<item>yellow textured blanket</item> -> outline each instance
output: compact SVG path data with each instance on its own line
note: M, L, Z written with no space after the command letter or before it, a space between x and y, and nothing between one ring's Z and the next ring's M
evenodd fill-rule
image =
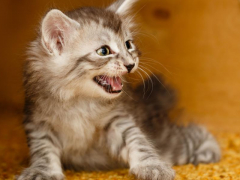
M201 164L198 166L188 165L173 167L176 171L176 180L216 180L220 179L227 180L240 180L240 133L224 133L216 131L214 133L220 143L223 153L221 162L214 164L205 165ZM23 168L25 168L28 164L28 149L26 144L25 139L24 133L21 126L21 118L17 116L8 115L0 116L0 180L8 180L15 179L15 175L19 174ZM65 171L66 178L70 180L128 180L135 179L134 177L129 175L128 170L124 169L125 170L118 170L106 172L79 172Z

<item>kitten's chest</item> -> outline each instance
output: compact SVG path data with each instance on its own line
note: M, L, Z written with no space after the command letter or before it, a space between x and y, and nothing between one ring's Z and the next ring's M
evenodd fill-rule
M60 135L60 139L62 143L63 149L65 151L71 151L75 149L78 149L83 152L90 148L96 136L97 131L96 130L96 126L95 126L85 117L78 115L75 116L71 116L71 118L65 119L58 130Z
M77 110L66 112L60 116L60 122L57 129L59 135L59 139L60 139L62 143L63 151L69 152L70 151L76 151L81 154L83 154L94 146L99 143L100 140L103 135L102 128L98 125L105 121L100 112L98 116L95 114L90 112L83 109L79 109L81 110Z

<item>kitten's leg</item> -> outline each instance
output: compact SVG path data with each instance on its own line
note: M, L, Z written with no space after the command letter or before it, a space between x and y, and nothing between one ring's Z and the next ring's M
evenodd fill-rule
M221 154L220 148L217 142L213 136L203 127L199 126L193 124L185 127L183 126L179 126L168 123L161 127L158 131L154 133L152 137L154 144L158 150L160 154L164 155L166 157L166 161L173 163L171 164L179 165L183 164L192 163L196 165L200 163L212 163L216 162L220 160Z
M28 144L30 149L31 155L31 166L23 171L21 175L16 179L19 180L60 180L64 179L64 174L63 176L60 159L59 157L60 155L59 145L60 146L59 142L55 136L53 132L48 129L41 124L35 125L37 124L29 123L26 126L26 130L28 138Z
M155 150L145 136L138 127L137 127L132 119L128 117L122 118L117 117L117 120L114 120L111 124L107 125L105 129L107 133L107 144L111 154L114 158L121 159L127 164L129 164L130 168L130 172L137 176L139 179L150 180L170 180L174 179L175 174L173 170L171 169L170 165L161 160L161 158L155 151Z

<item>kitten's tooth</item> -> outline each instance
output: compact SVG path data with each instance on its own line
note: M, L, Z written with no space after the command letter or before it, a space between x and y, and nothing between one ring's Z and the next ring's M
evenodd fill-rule
M102 83L103 85L107 85L109 84L105 81L103 81Z

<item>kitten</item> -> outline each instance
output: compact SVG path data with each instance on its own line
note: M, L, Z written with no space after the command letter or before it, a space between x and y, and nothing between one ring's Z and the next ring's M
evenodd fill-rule
M175 173L171 168L173 164L177 165L189 163L206 163L215 162L220 159L220 149L213 136L202 127L191 125L186 127L174 125L168 120L167 113L171 107L174 97L168 95L167 90L154 81L154 89L150 97L144 100L138 90L143 88L141 86L135 90L125 84L123 77L126 73L133 73L138 68L140 52L134 42L132 30L133 25L132 18L126 15L134 2L130 0L119 0L105 9L95 8L81 8L65 14L58 10L54 9L48 12L42 21L38 38L32 42L28 52L29 56L25 63L24 75L25 97L25 115L24 124L31 155L31 166L23 171L17 180L59 180L64 179L63 168L68 168L76 170L103 170L116 168L129 167L131 173L140 179L167 180L173 180Z

